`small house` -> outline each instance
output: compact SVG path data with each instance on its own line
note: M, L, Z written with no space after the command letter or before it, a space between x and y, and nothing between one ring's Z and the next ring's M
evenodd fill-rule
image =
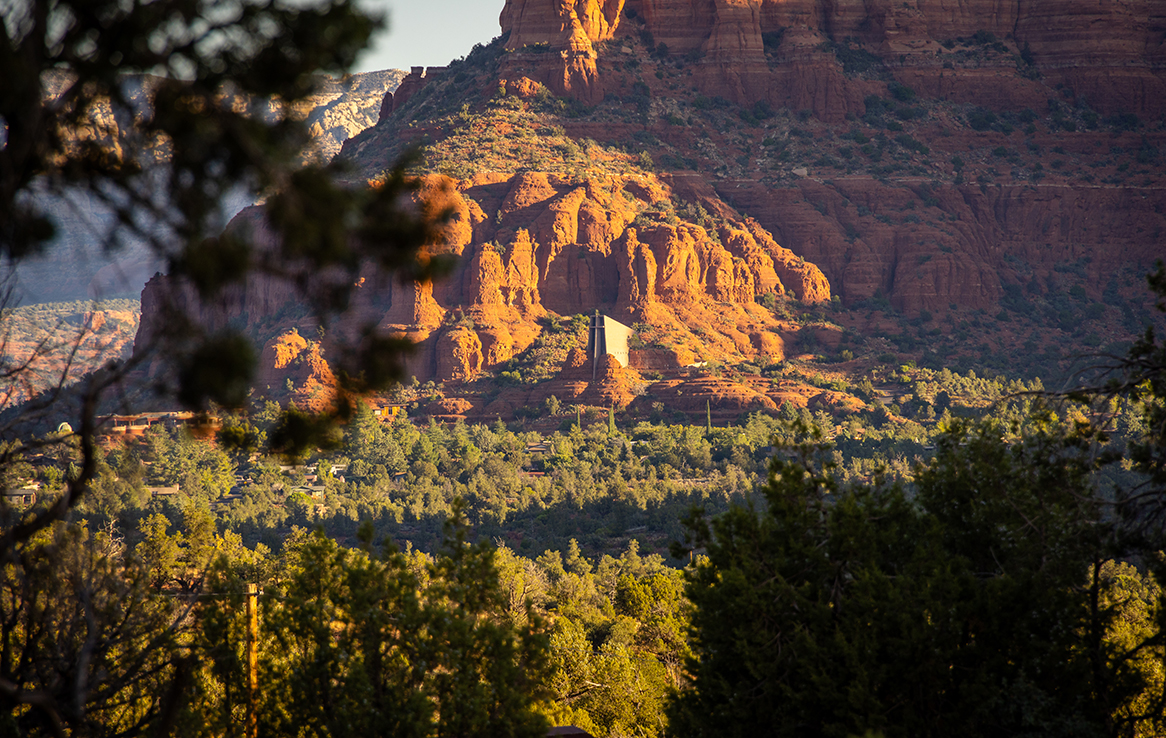
M29 507L36 504L37 496L37 489L33 488L18 488L16 489L4 489L2 496L5 504L10 507L17 508Z

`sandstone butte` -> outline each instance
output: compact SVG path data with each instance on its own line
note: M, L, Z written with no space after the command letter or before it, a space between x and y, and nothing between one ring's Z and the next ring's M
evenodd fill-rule
M852 40L891 64L895 78L924 94L999 108L1032 107L1045 86L1067 85L1101 112L1126 111L1157 118L1166 110L1166 49L1161 8L1155 3L1120 3L1098 0L971 0L965 2L874 0L863 3L838 3L821 0L507 0L499 19L513 67L534 68L530 76L556 92L591 102L603 100L605 77L598 51L605 43L645 31L670 54L693 55L697 85L708 95L720 95L740 104L764 100L776 106L812 110L817 117L839 123L847 113L860 114L871 86L848 81L822 45ZM975 70L945 68L942 42L979 33L1012 40L1044 75L1043 83L1005 78L1009 70L992 64ZM781 60L773 65L766 57L765 34L780 34Z
M441 240L429 249L458 255L455 273L434 283L399 283L371 273L362 282L341 332L373 323L385 334L409 337L417 346L406 371L420 380L468 381L496 368L532 346L548 313L569 315L600 310L628 324L648 324L672 334L676 346L636 352L634 361L644 369L672 369L701 360L779 360L784 357L782 333L796 332L797 326L780 322L756 300L766 292L811 303L830 301L830 285L818 268L777 244L759 224L746 218L713 232L684 221L631 224L646 204L668 196L653 176L576 181L535 171L457 182L439 174L426 177L417 196L452 211ZM143 323L139 344L161 329L158 303L173 298L211 330L250 316L273 316L296 306L296 293L292 287L258 277L231 290L215 306L200 305L189 290L175 290L168 279L158 275L143 290ZM289 378L299 397L331 382L329 373L317 369L288 372L310 354L306 340L294 332L283 334L264 348L259 386L279 394ZM255 210L243 214L235 227L250 226L259 242L266 237ZM627 389L607 388L622 406L632 399Z
M898 310L995 309L1008 287L1057 279L1054 272L1065 263L1086 262L1088 295L1097 300L1108 281L1145 272L1163 251L1157 234L1166 233L1166 191L1157 164L1138 170L1117 162L1114 152L1166 152L1166 132L1151 124L1166 113L1166 27L1148 5L1092 2L867 3L859 7L809 1L710 0L600 2L563 0L509 0L500 17L506 51L483 83L526 99L542 88L592 104L599 113L557 120L574 139L591 138L623 145L647 134L659 143L634 145L692 159L683 170L660 175L673 194L751 215L774 239L820 268L845 305L883 296ZM909 85L918 101L937 108L906 124L909 140L925 144L929 154L895 153L910 174L826 170L810 156L808 168L783 164L760 144L771 134L779 143L794 141L791 131L764 131L743 143L739 133L707 129L692 121L696 94L810 116L798 132L834 155L860 125L871 97L888 100L892 84ZM389 108L398 112L346 143L343 155L370 173L385 165L384 153L422 134L439 139L450 132L404 103L424 89L432 99L454 90L459 98L467 96L442 70L414 70ZM1129 131L1079 126L1073 134L1047 118L1054 108L1127 116L1146 123ZM965 116L973 108L1042 119L1027 128L971 129ZM647 111L638 117L608 113L630 99L639 99ZM862 73L848 72L843 57L855 56L871 69ZM923 200L933 211L908 219L902 213Z
M780 323L756 302L760 294L789 295L810 303L840 296L845 305L880 296L908 315L957 307L993 310L1009 286L1042 291L1066 263L1084 264L1085 290L1093 300L1125 265L1143 269L1163 253L1158 234L1166 232L1166 190L1159 186L1075 179L1065 170L999 177L990 151L1062 149L1072 168L1100 162L1097 150L1166 149L1161 126L1124 132L1102 129L1066 134L1045 119L1055 108L1158 119L1166 113L1166 27L1152 5L1094 0L972 0L963 3L875 0L859 5L805 0L508 0L499 18L506 52L484 69L415 68L381 104L378 124L346 142L341 155L370 177L391 162L389 155L422 135L441 141L449 125L417 111L442 95L482 101L495 91L532 100L544 89L603 111L638 98L640 118L596 115L557 119L568 136L619 144L646 133L671 151L691 152L700 166L656 174L532 171L518 162L456 180L430 174L426 194L447 198L455 213L438 248L460 255L458 271L437 284L399 284L370 272L361 290L351 324L370 323L419 343L407 370L418 378L462 382L489 372L532 345L548 312L565 316L599 309L629 324L649 324L670 335L669 344L636 352L632 369L663 370L709 358L729 362L782 357L795 326ZM828 142L857 127L872 98L889 99L895 84L908 86L922 103L947 106L906 129L930 148L930 156L913 156L913 175L825 174L794 168L775 187L759 139L675 122L701 95L749 109L794 110L813 139ZM252 282L215 307L189 305L211 326L276 314L296 299L287 286ZM669 199L695 202L717 216L716 232L692 222L641 217L655 203ZM1001 114L1037 110L1042 123L1027 130L969 128L965 114L971 106ZM617 370L592 389L570 379L571 359L561 378L560 392L601 392L624 399ZM156 330L147 308L166 284L155 278L143 292L143 333ZM736 400L746 407L768 407L762 393L745 393ZM940 217L904 217L920 199ZM875 71L856 73L845 65L848 53ZM801 389L769 401L809 401ZM532 399L509 391L511 406ZM823 394L817 405L839 404Z
M685 58L685 85L747 107L758 103L804 112L841 134L864 114L869 96L888 97L889 81L907 85L922 99L979 106L995 112L1040 111L1057 104L1155 121L1166 114L1166 23L1154 4L1112 3L1098 0L929 2L883 0L854 5L808 0L509 0L499 16L507 48L499 74L536 80L557 93L589 102L629 93L628 52L639 38L666 47L668 59ZM1020 259L1045 276L1059 263L1089 259L1091 295L1123 264L1138 263L1147 268L1164 250L1155 234L1166 232L1166 199L1162 187L1026 178L986 188L972 182L951 185L957 166L932 161L928 171L911 178L804 176L778 189L761 182L762 173L747 165L723 175L676 173L709 188L741 212L751 214L785 246L822 268L834 290L847 304L882 294L906 313L945 310L950 304L988 310L1003 296L1005 284L1021 281L1011 265ZM932 159L960 156L973 160L998 147L1067 148L1069 157L1087 157L1087 150L1166 146L1161 128L1118 137L1108 132L1039 130L1022 142L1020 133L952 131L947 119L911 131L932 148ZM890 225L870 214L900 211L918 199L932 199L956 228L927 223ZM849 74L835 50L842 46L866 55L882 74ZM654 125L651 132L683 152L700 143L679 126ZM1005 52L962 58L956 39L989 38ZM653 99L678 95L651 74L637 78ZM608 126L610 137L629 136L635 131ZM579 134L597 136L596 129L578 125ZM922 192L927 181L940 182L934 192ZM983 168L998 182L992 162Z

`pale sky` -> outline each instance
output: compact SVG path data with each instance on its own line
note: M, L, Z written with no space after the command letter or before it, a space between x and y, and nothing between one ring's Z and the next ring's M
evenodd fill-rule
M369 8L388 11L389 31L374 38L370 47L358 60L353 72L375 71L393 68L408 70L412 66L442 66L469 53L475 43L487 43L500 33L498 18L506 0L363 0L362 5Z

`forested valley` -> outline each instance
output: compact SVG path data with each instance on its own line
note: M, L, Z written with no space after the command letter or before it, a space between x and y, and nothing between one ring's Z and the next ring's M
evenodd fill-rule
M4 575L6 667L18 680L43 679L58 691L60 715L29 701L9 714L9 730L37 735L49 716L101 735L129 735L158 724L192 735L231 735L253 720L263 733L536 734L546 725L575 725L596 736L741 734L805 728L822 735L1158 734L1164 697L1159 587L1161 422L1160 365L1126 390L1094 393L1092 405L1049 397L1041 386L904 366L887 368L916 421L876 410L840 417L787 406L776 417L756 412L727 427L636 421L549 401L542 411L562 428L552 434L523 429L527 421L473 425L379 416L363 405L331 448L292 458L259 454L283 409L269 402L224 423L215 436L191 427L156 425L140 435L107 436L73 524L44 529ZM78 456L50 437L8 447L7 488L39 482L42 509L77 471ZM257 696L247 690L247 584L258 590ZM75 713L65 699L79 677L102 683ZM1134 355L1160 363L1162 347L1144 340ZM96 643L86 621L110 628ZM9 525L34 511L9 509Z

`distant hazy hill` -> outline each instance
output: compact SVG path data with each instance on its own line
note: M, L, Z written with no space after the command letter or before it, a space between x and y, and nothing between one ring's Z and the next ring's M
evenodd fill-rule
M0 411L13 408L44 390L59 385L69 385L94 368L108 361L127 358L132 350L132 341L139 323L139 302L135 299L115 299L101 302L83 301L39 304L4 310L0 324L0 354L8 367L29 364L31 370L19 373L0 387Z
M140 244L131 243L112 254L104 253L99 246L112 221L107 210L93 193L78 191L63 197L45 198L54 217L57 235L44 256L22 262L15 271L17 305L82 299L119 297L138 298L144 283L163 266L149 250ZM318 92L298 105L295 111L309 124L316 153L328 160L335 155L347 138L376 123L385 93L395 89L405 74L399 69L345 76L341 79L322 78ZM125 82L132 95L145 107L149 104L150 78L131 78ZM117 130L119 123L107 110L94 116L93 130ZM228 217L250 204L252 200L241 194L223 206ZM272 106L264 102L252 103L256 115L274 115ZM49 78L48 93L55 94L66 80Z

